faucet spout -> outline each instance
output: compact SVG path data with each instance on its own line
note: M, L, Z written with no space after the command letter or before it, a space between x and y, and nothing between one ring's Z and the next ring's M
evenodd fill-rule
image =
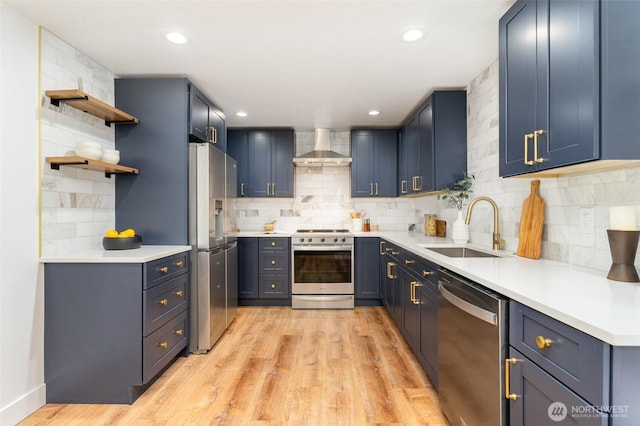
M489 197L483 196L474 198L469 205L465 221L466 224L469 224L471 217L473 208L477 202L482 201L486 201L492 205L493 211L493 222L494 220L493 229L493 250L500 250L504 243L500 236L499 229L499 214L498 207L495 201Z

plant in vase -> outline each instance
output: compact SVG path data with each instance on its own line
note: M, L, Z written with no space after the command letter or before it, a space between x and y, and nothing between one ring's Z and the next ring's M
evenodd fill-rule
M470 174L465 171L462 178L453 184L451 188L445 187L440 190L442 192L438 195L438 199L446 200L457 208L458 212L456 220L453 225L451 236L455 243L466 243L469 239L469 231L462 214L463 205L465 201L469 199L470 195L473 191L471 189L475 180L475 176Z

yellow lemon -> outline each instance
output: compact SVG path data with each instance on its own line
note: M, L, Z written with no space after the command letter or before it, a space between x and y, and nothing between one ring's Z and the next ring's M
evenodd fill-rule
M119 234L117 230L114 229L110 229L106 231L105 236L109 238L115 238L119 236Z
M133 237L137 234L135 234L135 230L131 228L125 229L127 230L122 231L125 235L127 237Z

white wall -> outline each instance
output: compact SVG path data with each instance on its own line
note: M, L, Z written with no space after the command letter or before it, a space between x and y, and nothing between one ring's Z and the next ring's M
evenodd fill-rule
M26 20L0 1L0 120L0 425L14 424L41 406L45 402L43 363L43 294L42 275L39 268L38 237L39 222L38 215L39 173L37 108L38 104L38 26Z

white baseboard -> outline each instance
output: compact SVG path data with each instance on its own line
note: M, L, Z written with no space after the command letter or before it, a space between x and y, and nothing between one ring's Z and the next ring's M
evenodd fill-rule
M0 408L0 425L15 425L27 417L38 409L45 405L46 401L46 386L44 383L3 407Z

